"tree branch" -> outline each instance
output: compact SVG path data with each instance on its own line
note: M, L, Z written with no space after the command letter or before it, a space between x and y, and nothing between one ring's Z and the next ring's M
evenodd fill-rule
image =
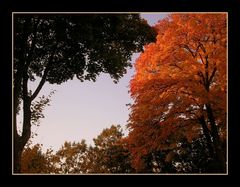
M28 77L27 73L24 73L23 80L23 93L22 91L23 95L23 99L27 98L28 96Z
M205 78L206 76L205 81L205 88L207 91L208 92L209 92L209 88L210 84L209 80L208 67L209 64L208 59L208 55L206 55L205 60L206 61L205 68Z
M36 89L32 95L30 99L31 101L34 100L39 93L46 81L47 75L49 71L50 67L50 62L49 62L46 67L44 71L44 73L40 82ZM52 56L54 55L51 55L51 59L52 61Z
M30 101L34 100L39 93L46 81L47 75L52 64L53 58L56 50L56 46L55 46L49 58L49 60L44 71L42 78L39 84L36 89L32 95L30 99L32 100Z
M199 44L203 52L206 53L206 50L204 46L200 41Z
M199 70L198 74L202 79L204 87L206 83L205 80L203 73L200 71Z
M189 52L190 52L193 58L195 59L196 56L195 56L193 52L189 47L188 45L184 44L183 45L179 45L181 46Z
M206 65L205 64L205 63L202 56L200 52L198 52L199 55L202 62L202 64Z
M179 68L182 72L183 70L183 68L182 68L175 63L169 65L172 66Z
M212 71L211 75L209 79L209 80L210 85L212 81L215 74L217 70L216 66L215 68L214 66L213 73Z
M30 101L34 100L39 93L43 86L46 80L47 75L48 71L46 67L42 78L38 86L34 92L30 99L32 100Z

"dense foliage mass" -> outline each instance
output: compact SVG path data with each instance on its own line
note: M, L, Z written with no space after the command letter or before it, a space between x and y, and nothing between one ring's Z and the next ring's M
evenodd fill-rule
M172 167L176 169L184 163L179 162L179 158L175 161L174 157L181 157L187 150L183 149L183 146L194 147L190 155L186 164L192 168L186 170L195 171L194 167L193 159L197 159L205 160L209 165L207 172L224 172L226 168L226 68L226 50L227 46L226 35L226 14L174 14L159 22L156 26L158 33L156 42L146 46L145 50L138 59L135 65L136 73L130 83L130 90L134 103L131 107L131 113L128 126L130 131L127 141L131 152L133 156L132 162L135 169L140 172L148 171L149 162L153 165L158 163L157 158L164 157L172 163ZM194 153L197 145L197 149L205 149L205 155ZM160 161L158 171L160 172L164 170L165 164ZM171 160L167 159L171 156Z

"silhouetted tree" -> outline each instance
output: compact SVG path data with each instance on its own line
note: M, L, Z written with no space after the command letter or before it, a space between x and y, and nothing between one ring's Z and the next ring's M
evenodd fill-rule
M31 106L33 101L37 97L45 82L53 84L60 84L75 77L82 81L87 80L91 80L95 81L97 76L102 72L107 73L113 78L115 82L126 73L126 69L131 66L130 61L132 53L141 51L144 45L155 40L155 33L147 23L140 18L138 14L95 14L91 15L87 14L75 15L71 14L67 15L51 14L52 15L40 14L14 14L14 110L14 172L20 172L20 161L22 152L31 135L31 123L32 113ZM23 125L21 135L17 130L17 115L21 101L23 106ZM29 90L28 85L29 81L35 81L37 77L41 78L35 90Z

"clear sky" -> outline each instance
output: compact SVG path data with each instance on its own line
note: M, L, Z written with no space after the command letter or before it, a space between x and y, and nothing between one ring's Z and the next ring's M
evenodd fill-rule
M34 144L38 143L43 144L43 149L51 148L54 150L58 150L65 141L79 141L84 138L87 142L88 145L93 143L92 139L101 133L102 130L109 127L113 124L120 124L124 130L128 119L129 112L127 104L132 102L128 90L129 81L134 73L134 68L127 71L123 78L121 78L118 84L114 84L112 79L106 74L102 74L98 77L96 82L88 82L90 81L81 82L77 79L71 80L60 85L55 85L45 84L39 95L40 96L44 94L48 95L51 90L56 90L55 94L52 96L50 104L52 106L47 106L44 110L45 119L41 119L40 126L32 128L33 132L38 134L33 140ZM150 25L154 25L161 19L167 15L166 13L156 13L152 14L146 13L140 15L147 20ZM134 63L139 54L133 54L132 63Z

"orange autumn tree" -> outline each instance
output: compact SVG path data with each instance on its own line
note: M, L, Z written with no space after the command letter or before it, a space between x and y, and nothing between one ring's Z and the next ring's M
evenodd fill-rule
M155 27L158 32L157 41L146 46L144 51L137 60L135 64L136 72L130 83L130 92L134 102L131 106L131 112L128 127L130 131L127 141L133 157L132 164L138 172L144 169L144 156L157 151L164 151L176 148L181 140L185 138L190 143L203 135L207 150L214 161L214 172L225 172L226 168L226 71L226 67L227 63L226 58L227 47L226 30L226 14L172 14L158 23Z
M59 170L55 165L57 163L58 159L53 153L53 150L51 149L47 149L45 153L43 152L42 148L42 144L38 144L32 145L30 140L30 142L24 148L22 157L21 162L22 167L21 168L21 173L29 174L38 173L43 173L43 174L47 173L51 174L54 173L58 173L58 169Z

